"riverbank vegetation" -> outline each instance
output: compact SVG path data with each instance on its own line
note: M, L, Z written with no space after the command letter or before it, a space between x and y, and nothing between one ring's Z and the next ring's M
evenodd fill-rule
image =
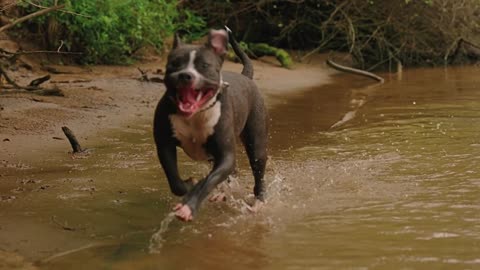
M193 11L177 8L177 1L159 0L106 0L102 1L80 0L47 0L33 1L18 1L18 5L21 9L22 14L30 13L42 8L61 3L65 5L64 11L50 13L46 15L29 21L26 25L32 35L36 36L44 46L51 50L56 50L63 44L65 51L82 52L81 62L91 64L122 64L130 62L135 52L146 46L160 50L167 39L178 29L186 29L188 39L195 39L206 33L206 26L202 17L194 15Z
M383 68L399 62L407 66L430 65L441 65L452 62L457 48L458 41L464 39L480 45L480 0L396 0L388 1L372 0L278 1L242 1L237 3L227 0L222 1L201 0L188 2L188 7L207 19L209 26L227 22L233 29L243 34L243 40L250 42L264 42L285 48L304 50L307 55L320 52L335 51L347 52L351 54L357 66L367 69ZM465 55L456 55L457 61L465 61Z
M146 46L160 50L175 31L180 30L187 39L196 39L205 34L208 27L220 27L227 23L240 39L248 43L263 43L280 48L304 51L301 61L312 54L333 51L339 51L351 54L356 66L366 69L387 68L401 63L406 66L442 65L454 62L468 62L472 58L466 53L459 53L458 46L460 40L466 40L473 44L480 44L480 0L394 0L390 1L368 0L327 0L323 1L303 0L282 1L278 0L253 1L209 0L186 1L148 0L109 0L101 1L79 0L40 0L20 1L16 1L17 16L24 15L55 4L65 4L63 11L52 12L22 24L22 29L39 38L48 49L53 50L63 46L62 50L82 53L81 62L114 64L130 62L136 51ZM7 9L1 8L2 16L8 14Z

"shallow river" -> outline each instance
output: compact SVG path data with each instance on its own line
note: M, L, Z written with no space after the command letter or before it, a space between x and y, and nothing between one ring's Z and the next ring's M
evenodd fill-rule
M446 69L417 69L404 72L402 78L391 77L381 86L367 86L370 81L347 75L337 75L329 85L269 97L271 122L271 133L267 178L269 199L261 212L254 215L245 210L245 201L249 201L253 182L244 153L239 152L238 171L222 189L229 199L223 203L204 203L195 221L187 224L174 220L169 213L171 208L179 199L171 196L156 157L151 136L151 123L138 123L125 129L103 132L97 139L91 138L88 143L94 145L93 153L87 158L72 159L60 150L32 164L3 169L2 196L16 196L13 200L0 203L0 230L2 249L15 252L34 262L39 269L415 269L480 269L480 68L466 67ZM201 176L208 172L210 165L191 162L185 155L181 155L181 171L183 176Z

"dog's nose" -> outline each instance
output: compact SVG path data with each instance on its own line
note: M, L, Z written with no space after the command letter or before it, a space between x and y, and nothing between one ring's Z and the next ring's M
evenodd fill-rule
M191 82L193 77L192 74L185 72L184 73L180 73L178 76L179 81L186 83L187 83Z

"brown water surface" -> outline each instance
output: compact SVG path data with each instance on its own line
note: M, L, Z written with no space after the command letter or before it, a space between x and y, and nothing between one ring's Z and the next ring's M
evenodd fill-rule
M270 157L267 174L269 198L263 210L255 216L246 211L244 200L249 200L253 181L243 153L239 152L238 173L222 188L229 196L227 203L204 203L196 220L187 224L174 220L169 213L171 207L179 200L171 195L157 160L151 134L151 123L138 123L128 128L109 131L90 143L96 146L89 158L72 159L59 150L40 161L6 168L1 172L6 183L0 192L4 196L0 206L0 240L4 250L14 251L32 261L41 269L480 269L480 69L473 67L443 69L418 69L405 71L402 78L393 77L381 86L364 87L369 81L346 75L337 76L331 84L314 89L304 89L269 97L271 122ZM181 154L180 167L183 176L201 176L208 172L210 165L194 163Z

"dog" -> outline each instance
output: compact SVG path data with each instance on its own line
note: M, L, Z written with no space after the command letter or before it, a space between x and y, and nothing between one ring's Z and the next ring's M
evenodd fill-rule
M264 201L265 193L264 174L267 161L267 113L262 95L253 81L253 67L250 59L239 47L231 31L227 27L226 30L210 30L207 43L200 45L184 44L177 34L175 35L173 47L168 56L164 81L166 92L157 105L154 118L154 136L158 156L172 193L178 196L183 196L183 200L173 208L176 217L183 221L192 221L201 203L216 186L228 178L235 168L236 160L235 150L237 138L241 139L246 151L255 181L253 192L255 196L254 210ZM213 162L213 167L209 174L197 183L190 180L183 181L179 175L177 163L177 147L181 147L189 157L195 160L207 160ZM221 70L228 47L229 42L244 66L241 74Z

